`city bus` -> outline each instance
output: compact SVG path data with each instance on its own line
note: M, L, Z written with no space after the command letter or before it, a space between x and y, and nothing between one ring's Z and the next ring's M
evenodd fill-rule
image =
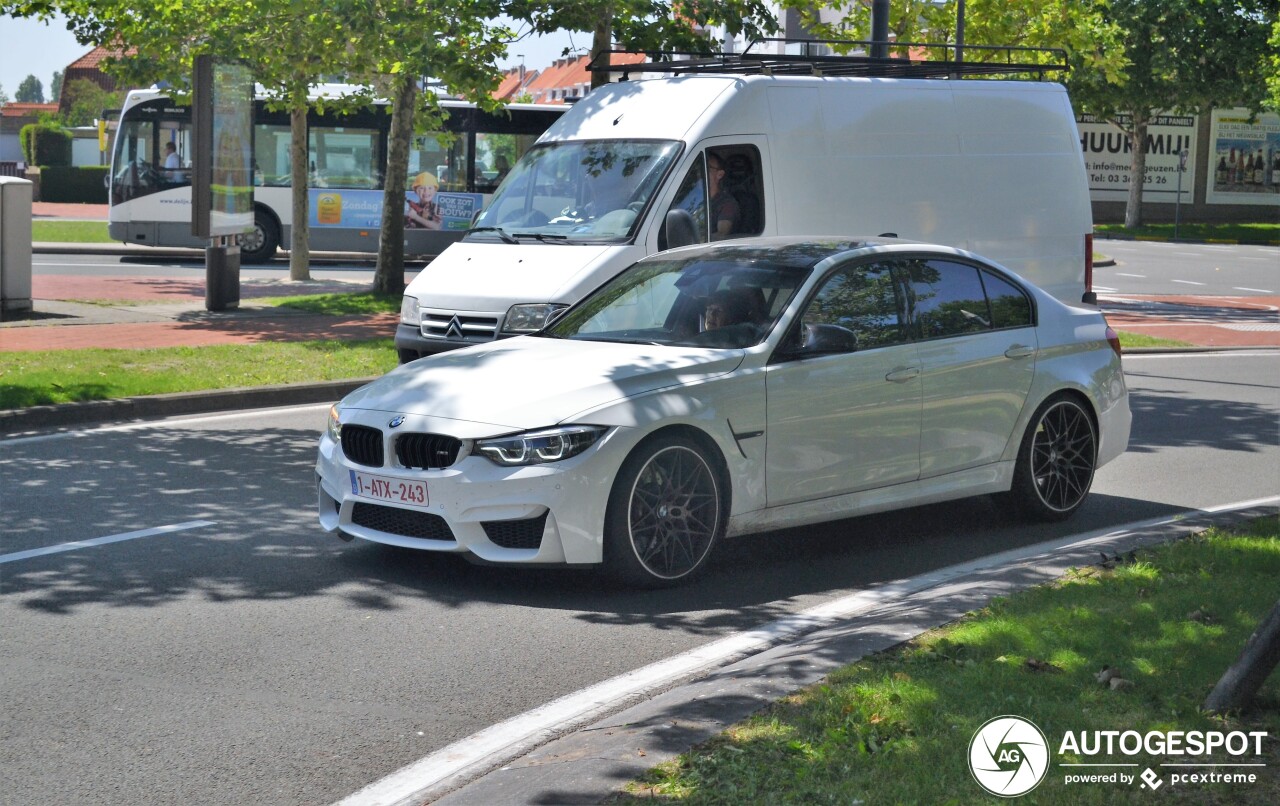
M515 162L564 111L564 106L512 104L492 115L467 102L443 99L438 102L448 114L444 129L454 137L445 145L436 134L415 135L410 153L405 202L406 254L434 256L460 237ZM112 154L109 185L109 235L125 243L173 247L205 247L208 242L191 234L192 108L172 101L161 89L129 91L121 111ZM348 114L313 109L308 113L310 246L314 251L377 252L383 203L383 184L391 116L385 102L375 102L371 107ZM242 239L241 261L251 263L270 260L278 248L289 243L292 222L289 113L268 110L265 95L255 98L253 136L254 176L254 226ZM336 98L355 89L338 85L321 85L314 90L314 98Z

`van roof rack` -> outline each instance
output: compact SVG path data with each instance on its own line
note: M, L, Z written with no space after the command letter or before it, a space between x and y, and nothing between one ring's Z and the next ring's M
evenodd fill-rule
M866 55L879 43L862 40L806 40L782 38L755 39L742 52L709 54L686 51L653 52L618 49L599 53L587 66L587 70L621 73L623 82L633 73L771 75L805 75L950 79L973 76L1033 76L1043 81L1049 72L1064 72L1069 69L1065 51L1060 49L1002 46L957 45L953 43L888 43L889 51L902 55L883 57ZM614 54L643 53L647 58L643 62L620 65L608 64L604 59ZM803 53L772 54L756 48L770 45L799 46ZM853 56L833 54L833 46L856 50ZM916 58L931 52L943 55L943 59ZM955 60L957 49L963 52L964 61ZM1038 56L1044 63L1030 61Z

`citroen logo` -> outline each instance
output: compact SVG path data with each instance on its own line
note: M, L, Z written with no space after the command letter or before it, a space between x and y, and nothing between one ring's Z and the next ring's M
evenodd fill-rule
M391 419L388 423L388 427L392 429L397 428L404 423L405 419L404 415L397 415Z
M446 328L445 333L446 338L455 339L460 339L464 337L460 321L456 314L450 320Z

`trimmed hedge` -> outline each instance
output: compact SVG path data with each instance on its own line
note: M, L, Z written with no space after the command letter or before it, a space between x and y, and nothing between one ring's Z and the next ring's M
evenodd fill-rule
M19 134L22 151L28 164L40 166L70 166L72 162L72 134L57 124L37 123L22 127Z
M109 166L85 166L81 167L61 166L47 166L40 169L40 200L47 202L82 203L107 203L108 195L104 180L109 170Z

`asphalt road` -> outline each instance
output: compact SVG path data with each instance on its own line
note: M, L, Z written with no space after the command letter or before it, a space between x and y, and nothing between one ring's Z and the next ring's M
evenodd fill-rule
M1090 501L1069 524L1026 527L981 499L730 541L699 584L668 592L619 592L584 572L473 567L455 559L329 538L315 526L312 464L324 407L239 413L0 443L0 803L121 804L290 804L331 802L429 753L501 720L610 677L859 589L1017 546L1153 517L1275 495L1280 474L1280 353L1245 353L1127 357L1136 424L1128 453L1099 472ZM127 538L33 557L21 553L114 535ZM132 534L164 526L180 528L162 534Z
M1099 240L1095 244L1096 250L1115 259L1116 265L1095 268L1095 291L1107 294L1238 296L1280 296L1280 247Z

